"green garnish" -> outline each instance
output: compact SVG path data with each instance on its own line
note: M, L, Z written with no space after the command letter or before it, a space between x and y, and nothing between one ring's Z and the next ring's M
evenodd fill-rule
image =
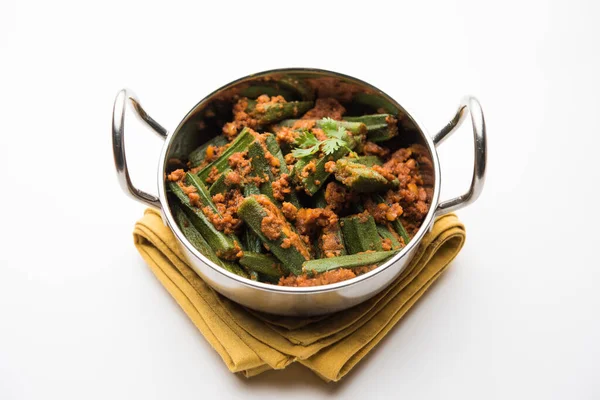
M292 155L297 158L302 158L310 156L322 150L325 155L333 154L338 149L344 147L348 149L352 154L357 155L348 147L348 143L344 139L346 133L346 129L342 127L338 127L336 121L330 118L323 118L320 122L320 126L328 138L320 142L310 131L306 130L296 139L295 144L297 147L292 151Z

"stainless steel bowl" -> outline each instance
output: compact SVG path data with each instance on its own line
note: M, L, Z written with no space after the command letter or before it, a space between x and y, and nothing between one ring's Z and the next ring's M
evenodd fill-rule
M425 234L431 227L436 217L459 209L471 203L477 199L483 187L486 164L486 131L483 113L479 102L473 97L464 97L453 119L434 136L428 135L425 129L406 109L380 90L367 83L352 77L329 71L313 69L280 69L250 75L230 83L213 92L195 105L171 134L146 113L132 91L123 88L116 96L113 112L112 133L114 157L120 185L125 192L136 200L160 210L164 221L174 233L192 268L215 290L234 301L255 310L281 315L296 316L318 315L339 311L356 305L372 297L389 285L409 263ZM418 232L407 246L393 258L372 271L349 280L329 285L312 287L283 287L252 281L233 274L216 265L195 249L178 228L170 211L164 184L165 172L172 168L172 160L187 154L194 148L220 132L213 121L220 110L230 110L229 100L252 83L261 82L276 83L289 78L304 80L314 86L320 87L320 95L334 96L346 101L366 95L384 102L401 116L399 123L405 133L405 144L420 143L428 149L431 159L430 184L433 189L433 196L430 209ZM159 160L157 175L157 195L146 193L136 188L129 178L124 145L124 126L125 112L128 104L132 105L135 114L165 141ZM439 202L441 176L439 162L436 148L458 128L470 112L474 138L474 170L470 189L462 196Z

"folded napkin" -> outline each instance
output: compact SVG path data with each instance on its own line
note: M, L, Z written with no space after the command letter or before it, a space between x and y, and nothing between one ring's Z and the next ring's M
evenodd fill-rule
M212 290L188 265L173 233L164 225L158 212L148 209L141 220L136 223L134 231L134 241L136 247L155 275L221 357L231 372L238 372L250 377L271 369L282 369L296 361L309 368L326 381L338 381L350 371L392 328L443 272L462 247L465 239L465 228L455 215L451 214L439 218L429 233L425 235L412 262L390 286L373 298L350 309L325 316L301 318L275 316L250 310L231 301Z

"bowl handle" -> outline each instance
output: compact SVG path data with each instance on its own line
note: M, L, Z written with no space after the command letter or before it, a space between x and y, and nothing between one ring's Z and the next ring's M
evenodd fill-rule
M454 132L455 132L466 118L468 113L470 113L474 137L474 165L472 181L468 192L458 197L448 200L440 202L437 208L435 215L440 216L464 207L474 202L479 196L483 188L485 177L487 158L486 129L483 112L479 102L475 97L469 96L465 96L462 100L458 109L453 119L441 130L437 134L433 136L433 141L436 147L440 145L447 138Z
M129 89L122 89L116 96L113 109L112 130L113 155L119 183L124 192L133 198L152 207L161 209L159 197L147 193L135 187L131 181L128 170L125 152L124 133L124 124L126 108L129 103L132 106L136 116L150 127L160 137L164 140L169 132L159 124L146 113L135 94Z

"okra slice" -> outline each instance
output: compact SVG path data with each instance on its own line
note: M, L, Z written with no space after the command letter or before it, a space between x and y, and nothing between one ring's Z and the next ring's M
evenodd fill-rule
M228 168L228 161L232 154L247 150L248 146L255 140L254 132L247 128L244 128L236 138L230 145L220 156L220 157L205 167L197 174L201 181L205 182L213 168L216 168L221 173Z
M249 276L237 263L230 261L220 259L210 245L206 241L195 227L182 209L176 205L171 206L177 224L184 235L193 246L211 261L232 273L248 278Z
M373 142L379 142L386 141L398 135L397 119L392 114L376 114L372 115L367 115L356 117L345 117L344 120L354 122L360 122L365 124L367 129L367 139Z
M392 250L390 251L382 251L349 255L332 258L327 258L307 261L303 265L303 270L308 273L320 273L341 268L352 268L371 265L380 263L388 259L398 253L398 250Z
M167 182L167 186L169 190L180 202L182 208L192 223L209 245L215 252L219 258L234 259L240 250L239 246L236 242L234 237L226 235L222 232L218 231L210 221L200 209L191 205L189 198L183 191L181 187L175 182Z
M274 123L287 118L292 118L303 114L313 107L313 101L294 101L283 103L263 103L259 104L254 100L248 100L248 104L245 111L258 121L258 125L266 125Z
M280 261L272 255L256 253L248 251L246 251L240 260L240 264L250 270L257 272L262 276L267 276L276 280L277 280L284 275L283 268Z
M383 239L389 239L391 243L392 249L398 249L404 247L402 243L398 239L398 235L393 229L390 224L381 225L383 224L377 224L376 226L380 237Z
M342 232L347 251L351 254L374 250L378 251L382 251L382 244L376 226L374 219L369 213L362 213L342 218L340 222Z
M399 218L398 218L390 223L394 229L402 239L405 245L409 244L410 238ZM372 194L372 199L378 204L382 203L387 204L388 206L392 205L386 201L380 194Z
M354 135L363 135L367 134L367 127L364 123L360 122L341 121L329 120L328 119L326 123L323 119L315 120L309 119L305 120L293 119L287 119L278 123L277 126L286 127L292 127L296 126L296 128L301 129L315 126L318 128L322 128L324 123L327 124L331 124L335 123L337 129L342 127Z
M302 263L310 258L310 254L308 249L298 234L292 228L276 205L271 202L265 195L253 195L243 200L238 208L238 214L244 221L250 229L252 229L268 248L282 263L282 267L286 273L290 272L297 275L302 273Z
M307 194L311 196L316 193L330 176L330 172L326 172L325 165L330 161L336 161L345 156L352 149L356 146L357 142L351 135L345 135L344 140L348 145L348 147L344 146L340 147L331 154L319 157L315 156L302 158L297 161L294 167L294 178L298 184L302 187Z
M226 137L222 135L218 135L200 146L193 151L189 154L188 159L192 168L200 165L205 160L206 156L206 151L208 146L212 146L219 147L226 145L228 141Z
M398 187L399 183L397 179L390 181L381 174L370 167L344 159L341 159L336 162L336 167L335 178L341 183L359 193L366 193L379 192Z

